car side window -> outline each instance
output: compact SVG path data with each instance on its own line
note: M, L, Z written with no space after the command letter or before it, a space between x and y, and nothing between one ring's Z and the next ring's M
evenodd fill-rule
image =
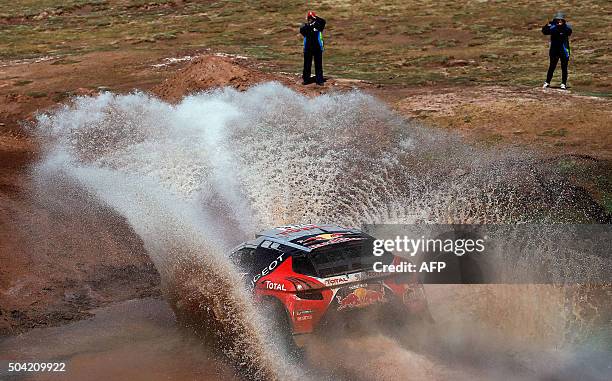
M304 256L293 256L293 263L292 267L294 272L304 275L313 276L318 276L315 269L311 259Z
M235 254L234 259L237 265L241 270L249 273L253 271L253 267L255 262L254 251L256 251L252 248L245 248L238 250Z
M261 271L265 268L268 268L281 254L282 256L282 251L274 249L268 248L259 247L257 251L256 255L254 255L255 260L254 261L255 271Z

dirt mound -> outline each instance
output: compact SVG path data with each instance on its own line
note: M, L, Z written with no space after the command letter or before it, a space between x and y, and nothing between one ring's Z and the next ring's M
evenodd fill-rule
M260 71L240 65L230 58L217 56L205 55L196 58L188 65L174 74L159 85L152 89L153 93L166 100L172 101L176 101L185 95L202 90L219 87L230 86L242 90L260 82L272 80L278 80L278 78Z
M148 258L140 240L122 219L86 199L75 200L74 208L58 204L57 194L36 195L35 185L28 179L28 174L13 171L14 182L7 184L12 178L0 177L0 268L0 336L16 334L36 327L62 324L89 316L89 310L117 300L127 300L140 297L159 295L159 276ZM55 192L76 192L76 190L62 187Z
M326 78L326 85L322 87L313 85L303 86L301 75L289 73L269 73L262 71L256 62L239 57L235 57L228 55L214 55L208 54L198 56L192 60L185 66L177 71L160 84L151 89L152 93L167 101L176 102L186 95L199 91L220 87L230 86L242 91L261 82L270 81L276 81L296 91L308 96L316 96L336 90L347 91L357 87L367 89L373 87L369 83L357 80L346 79Z

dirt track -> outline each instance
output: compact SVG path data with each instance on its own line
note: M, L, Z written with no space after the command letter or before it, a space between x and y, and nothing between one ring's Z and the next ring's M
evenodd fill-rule
M54 208L52 193L36 197L30 172L40 153L38 144L28 132L28 125L36 113L68 101L72 95L89 95L101 90L127 92L136 89L151 92L171 102L191 92L222 86L232 86L242 90L261 81L276 80L309 96L356 87L380 97L405 116L419 118L437 128L456 129L473 141L486 145L523 145L547 158L579 156L588 158L600 173L609 169L612 145L608 131L612 101L551 91L494 87L444 88L400 88L344 79L330 79L324 88L302 87L297 75L263 72L260 63L246 59L208 54L193 60L173 64L147 53L103 53L84 54L76 64L58 66L53 59L36 63L10 63L0 69L3 78L0 82L0 253L0 335L18 333L34 327L60 324L88 316L90 310L114 302L159 294L159 276L143 250L142 243L125 222L110 213L91 210L86 216L60 212ZM11 85L15 76L32 81L27 92L14 90ZM567 110L562 119L562 127L553 118L558 106ZM603 197L597 185L589 183L595 196ZM87 210L88 199L82 199L83 209Z

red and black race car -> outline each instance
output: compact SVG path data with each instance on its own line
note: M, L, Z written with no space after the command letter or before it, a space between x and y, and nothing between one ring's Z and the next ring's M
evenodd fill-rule
M272 318L276 331L287 338L290 345L302 346L304 335L339 324L345 324L360 314L377 317L393 324L403 324L411 318L418 320L431 320L422 286L412 274L376 272L382 267L377 262L384 264L400 264L405 259L386 253L381 256L374 256L372 249L374 238L359 230L332 225L311 224L279 227L257 234L256 239L244 243L233 250L232 258L242 271L256 300L264 305L263 312Z

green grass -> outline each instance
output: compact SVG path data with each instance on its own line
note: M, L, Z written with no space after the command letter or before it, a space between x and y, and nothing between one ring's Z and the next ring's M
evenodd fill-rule
M14 83L15 86L24 86L29 84L33 82L32 80L19 80Z
M60 59L51 63L51 65L68 65L77 63L82 62L78 60L68 59Z
M27 92L26 95L35 98L42 98L47 96L47 93L45 92L41 92L35 91L33 92Z
M560 128L558 129L547 129L537 134L538 136L559 137L563 137L567 136L568 132L566 128Z
M602 204L608 213L612 215L612 195L611 193L607 193L603 196L602 200Z
M612 216L612 163L608 161L588 160L581 158L561 158L556 163L558 172L563 175L574 183L587 190L595 202L597 202L606 212Z
M480 2L383 0L378 2L362 1L325 1L307 7L300 1L196 1L177 6L171 0L70 0L61 2L46 0L24 0L0 3L0 14L7 18L28 17L23 21L0 25L0 60L55 55L79 54L98 50L145 48L152 44L168 44L164 49L176 51L204 47L229 53L244 54L275 64L277 70L300 72L301 62L301 40L297 33L307 8L314 8L329 22L325 32L326 52L324 58L327 72L334 76L350 77L378 82L409 85L428 84L482 84L501 83L533 86L542 82L547 65L547 37L541 34L540 27L551 18L555 6L525 0ZM572 90L599 96L609 96L612 89L609 66L612 56L609 41L612 34L612 14L601 11L608 5L607 1L586 0L564 8L574 26L573 55L570 67L570 83ZM465 67L448 65L453 60L474 61ZM33 19L42 12L48 12L46 18Z
M575 160L567 159L563 159L558 161L558 169L563 173L570 173L577 170L580 166L579 165Z
M480 140L483 144L484 145L490 147L494 146L502 142L504 139L502 135L495 133L491 134L488 134L482 137Z
M20 0L18 1L7 1L0 3L0 16L7 17L24 17L37 15L45 11L56 10L67 10L86 5L103 5L109 2L100 0L63 0L59 6L58 1L52 0Z

